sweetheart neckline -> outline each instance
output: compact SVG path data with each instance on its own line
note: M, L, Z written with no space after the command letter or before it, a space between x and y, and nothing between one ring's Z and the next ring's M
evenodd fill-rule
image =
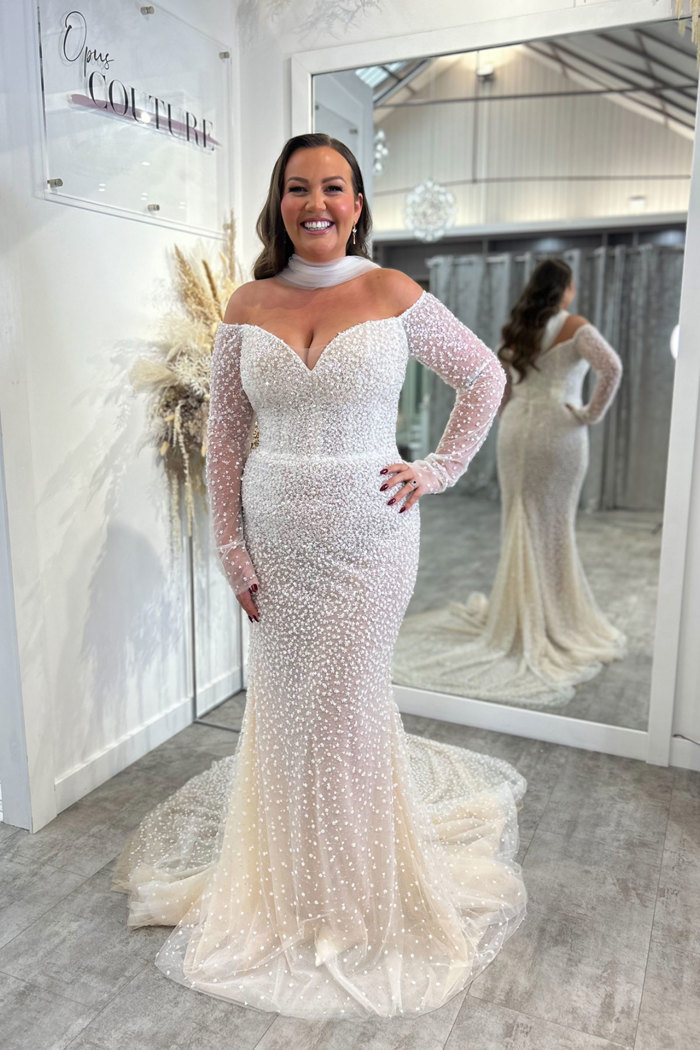
M309 368L298 352L280 336L258 325L244 322L231 324L223 321L219 322L227 327L253 328L271 337L290 351L309 375L314 372L329 349L340 337L365 325L383 323L390 321L400 321L429 293L424 289L420 296L408 308L398 315L392 315L381 318L368 319L354 324L336 333L328 343L322 349L313 368Z

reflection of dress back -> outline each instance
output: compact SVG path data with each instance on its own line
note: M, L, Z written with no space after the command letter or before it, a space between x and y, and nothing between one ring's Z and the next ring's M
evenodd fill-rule
M561 310L548 321L541 340L541 349L535 361L535 367L530 367L521 381L516 371L510 367L512 385L512 399L531 401L553 401L561 405L569 402L577 407L581 406L583 382L590 366L588 361L580 355L574 347L574 337L552 346L569 315L567 311Z
M590 363L575 350L575 337L553 344L569 314L561 310L547 324L542 340L542 348L536 359L536 367L530 367L522 379L514 368L508 366L511 376L511 397L500 418L497 449L498 472L503 504L507 513L512 498L521 497L534 518L558 512L566 505L568 514L573 514L588 464L588 432L565 406L567 402L580 408L583 382Z

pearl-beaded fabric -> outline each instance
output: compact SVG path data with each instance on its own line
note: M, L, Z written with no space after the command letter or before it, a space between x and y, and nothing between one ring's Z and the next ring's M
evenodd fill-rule
M417 1014L439 1008L489 963L525 916L526 894L515 855L518 845L517 809L526 781L506 762L405 733L390 681L391 653L416 579L420 526L418 504L401 514L388 502L397 486L380 491L382 466L401 461L395 439L398 399L411 353L456 387L455 406L438 449L416 467L431 492L453 485L483 441L500 402L505 377L496 357L431 294L425 293L400 316L362 322L334 337L311 370L285 341L254 325L220 325L213 356L207 459L213 525L225 572L236 592L256 581L259 621L250 625L247 703L235 752L186 784L146 817L128 840L117 863L113 886L129 894L129 925L174 925L155 962L167 976L199 991L261 1009L309 1019ZM250 450L253 418L258 420L259 443Z
M501 495L501 552L491 595L473 592L464 603L452 601L444 607L404 619L392 660L393 679L398 683L525 706L561 707L571 701L576 685L598 675L604 664L625 655L626 638L600 610L586 577L576 546L575 524L581 490L588 466L589 444L587 425L602 420L618 389L623 367L617 354L592 324L581 325L570 339L553 343L568 315L564 309L552 318L544 334L535 367L519 382L513 369L508 399L498 425L497 461ZM588 405L582 406L583 380L591 366L597 377Z

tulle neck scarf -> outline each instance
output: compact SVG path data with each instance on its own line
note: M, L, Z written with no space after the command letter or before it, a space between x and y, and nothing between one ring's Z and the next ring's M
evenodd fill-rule
M301 258L295 253L291 256L285 269L276 275L280 279L290 284L303 288L315 288L336 285L347 281L379 265L362 256L354 255L349 255L327 262L312 263Z

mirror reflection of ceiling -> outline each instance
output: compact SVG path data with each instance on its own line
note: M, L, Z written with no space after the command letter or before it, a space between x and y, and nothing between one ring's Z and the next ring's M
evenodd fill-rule
M392 63L354 71L373 91L375 128L383 130L388 151L374 180L372 203L376 233L405 231L404 208L406 194L426 177L448 186L457 199L457 217L452 234L473 226L559 221L579 221L640 213L662 217L681 216L687 211L698 82L696 51L688 31L682 36L674 21L531 41L514 46Z

